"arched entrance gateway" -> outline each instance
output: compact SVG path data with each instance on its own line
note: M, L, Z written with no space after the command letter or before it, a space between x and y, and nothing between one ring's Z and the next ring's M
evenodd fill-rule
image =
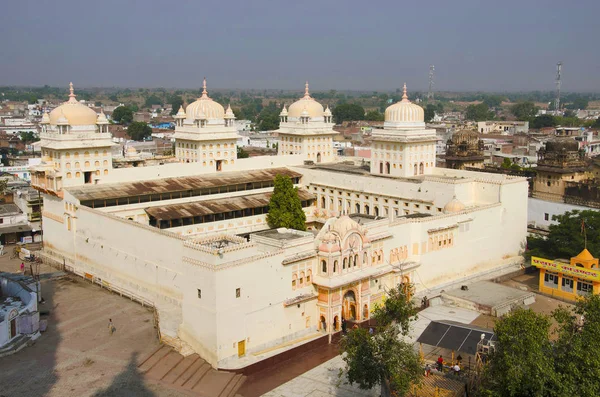
M342 309L342 314L344 319L354 321L358 320L357 315L356 305L357 305L356 299L354 291L347 291L343 298Z

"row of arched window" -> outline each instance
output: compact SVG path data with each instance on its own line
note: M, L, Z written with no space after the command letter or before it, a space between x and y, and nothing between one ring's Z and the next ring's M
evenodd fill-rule
M360 258L358 254L350 255L342 259L340 267L340 262L338 259L334 260L331 266L331 274L338 274L354 270L363 265L368 266L368 256L365 251L362 256L362 263L360 262ZM372 264L377 264L381 262L383 257L383 251L379 251L379 253L374 253L372 259ZM321 262L321 273L325 275L329 274L329 268L328 261L323 259Z
M178 148L194 149L198 149L199 144L194 144L178 142L177 145ZM202 143L201 148L202 150L206 150L208 145L209 150L210 149L214 149L215 145L212 144L207 145ZM234 143L229 144L224 142L223 147L225 149L230 148L234 149L235 145ZM221 144L219 143L217 144L216 144L216 148L219 149L221 148Z
M71 172L67 172L66 174L66 178L70 180L73 176ZM77 178L81 177L81 172L77 171L76 173L75 171L75 178ZM100 170L96 170L95 173L96 176L100 176L101 174ZM105 169L103 173L104 175L108 175L108 169Z
M439 250L445 248L453 246L453 233L452 232L448 233L441 233L430 236L428 242L430 252L431 251Z
M90 161L85 161L84 166L84 168L89 168L91 164ZM80 162L75 162L74 165L75 170L80 168ZM65 165L66 169L71 169L71 164L70 162L66 162ZM95 167L99 167L100 165L100 161L95 161L94 164ZM108 161L106 160L103 161L103 166L108 166Z
M294 273L292 276L292 288L294 289L298 288L302 288L311 284L312 280L312 270L308 269L306 273L303 271L298 272L300 273Z

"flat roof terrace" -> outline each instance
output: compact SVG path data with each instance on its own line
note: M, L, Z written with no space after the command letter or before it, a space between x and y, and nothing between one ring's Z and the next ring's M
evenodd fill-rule
M272 192L249 195L198 201L197 202L151 207L144 209L150 218L150 225L163 229L167 228L191 225L245 217L264 214L268 212L268 206ZM315 197L311 193L299 188L298 193L303 208L310 206Z
M280 175L285 175L290 177L296 185L302 175L287 168L272 168L274 169L255 170L239 172L217 173L189 177L165 178L156 180L140 181L111 184L104 184L67 188L65 189L82 203L80 204L93 208L100 208L121 205L134 204L199 196L273 187L275 176Z

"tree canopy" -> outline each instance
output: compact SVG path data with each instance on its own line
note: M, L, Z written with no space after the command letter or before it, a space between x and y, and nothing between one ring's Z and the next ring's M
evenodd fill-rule
M146 98L145 103L145 107L149 108L154 105L162 105L163 102L162 99L157 96L153 94Z
M478 121L483 121L492 119L494 117L494 113L489 111L488 105L484 103L479 103L481 104L467 106L466 111L466 116L465 116L467 120Z
M531 120L530 127L534 129L538 129L546 127L553 127L557 125L557 121L555 117L551 115L547 114L546 114L535 117L532 121Z
M249 153L244 150L241 146L237 146L237 157L238 159L247 158L249 157Z
M364 118L365 120L370 121L384 121L385 118L383 113L381 113L375 110L374 110L367 112Z
M373 317L377 324L377 333L371 334L365 329L360 328L351 330L341 341L341 349L344 353L345 371L341 372L340 377L344 374L351 384L357 383L361 389L370 389L377 385L381 385L381 396L388 397L393 390L398 395L404 395L409 389L412 384L418 383L422 373L419 356L414 350L412 345L404 341L401 337L407 335L410 330L410 323L415 319L416 309L409 297L412 290L412 285L400 285L388 291L385 306L376 306Z
M536 116L538 109L533 102L527 101L523 101L515 104L511 106L510 110L513 115L519 120L523 121L527 121Z
M171 110L170 115L175 115L183 104L183 99L178 95L173 95L169 98L169 102L171 105Z
M144 122L133 122L128 126L127 131L128 135L135 141L141 141L148 137L150 137L152 133L152 130L150 126Z
M505 98L502 97L498 95L488 95L484 97L483 101L488 107L493 108L499 107Z
M339 124L345 121L355 121L364 120L365 116L365 112L363 107L359 105L355 104L347 104L341 104L337 106L332 110L332 114L334 119L337 124Z
M595 210L572 210L560 215L553 216L553 219L559 223L549 225L549 232L546 238L538 237L528 237L528 256L538 256L550 259L562 258L567 259L575 256L581 252L585 245L584 236L587 237L587 248L593 255L600 256L600 212ZM582 232L582 221L585 226L585 236Z
M517 397L521 396L544 397L567 397L576 396L591 397L600 395L600 317L600 295L588 295L576 303L574 308L559 307L550 316L519 308L497 322L494 328L496 336L495 349L489 357L483 373L480 395L495 397ZM551 332L551 320L556 321L556 328Z
M424 121L426 122L430 122L434 118L437 108L435 105L431 104L427 104L427 105L424 110Z
M269 202L269 211L267 215L267 222L270 228L288 228L302 231L306 230L306 215L303 210L300 199L298 195L298 188L294 187L290 177L283 175L277 175L274 181L274 190Z
M112 114L112 119L117 123L127 124L132 122L133 120L133 111L131 107L127 106L120 106L115 109L114 110Z

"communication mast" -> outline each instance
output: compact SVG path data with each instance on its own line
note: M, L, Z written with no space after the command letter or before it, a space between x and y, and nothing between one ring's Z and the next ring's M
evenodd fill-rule
M429 70L429 88L427 96L428 99L433 99L434 97L433 89L434 81L434 73L435 69L434 65L430 65Z
M562 62L558 62L557 65L556 86L556 92L555 107L555 111L560 111L560 98L561 82Z

